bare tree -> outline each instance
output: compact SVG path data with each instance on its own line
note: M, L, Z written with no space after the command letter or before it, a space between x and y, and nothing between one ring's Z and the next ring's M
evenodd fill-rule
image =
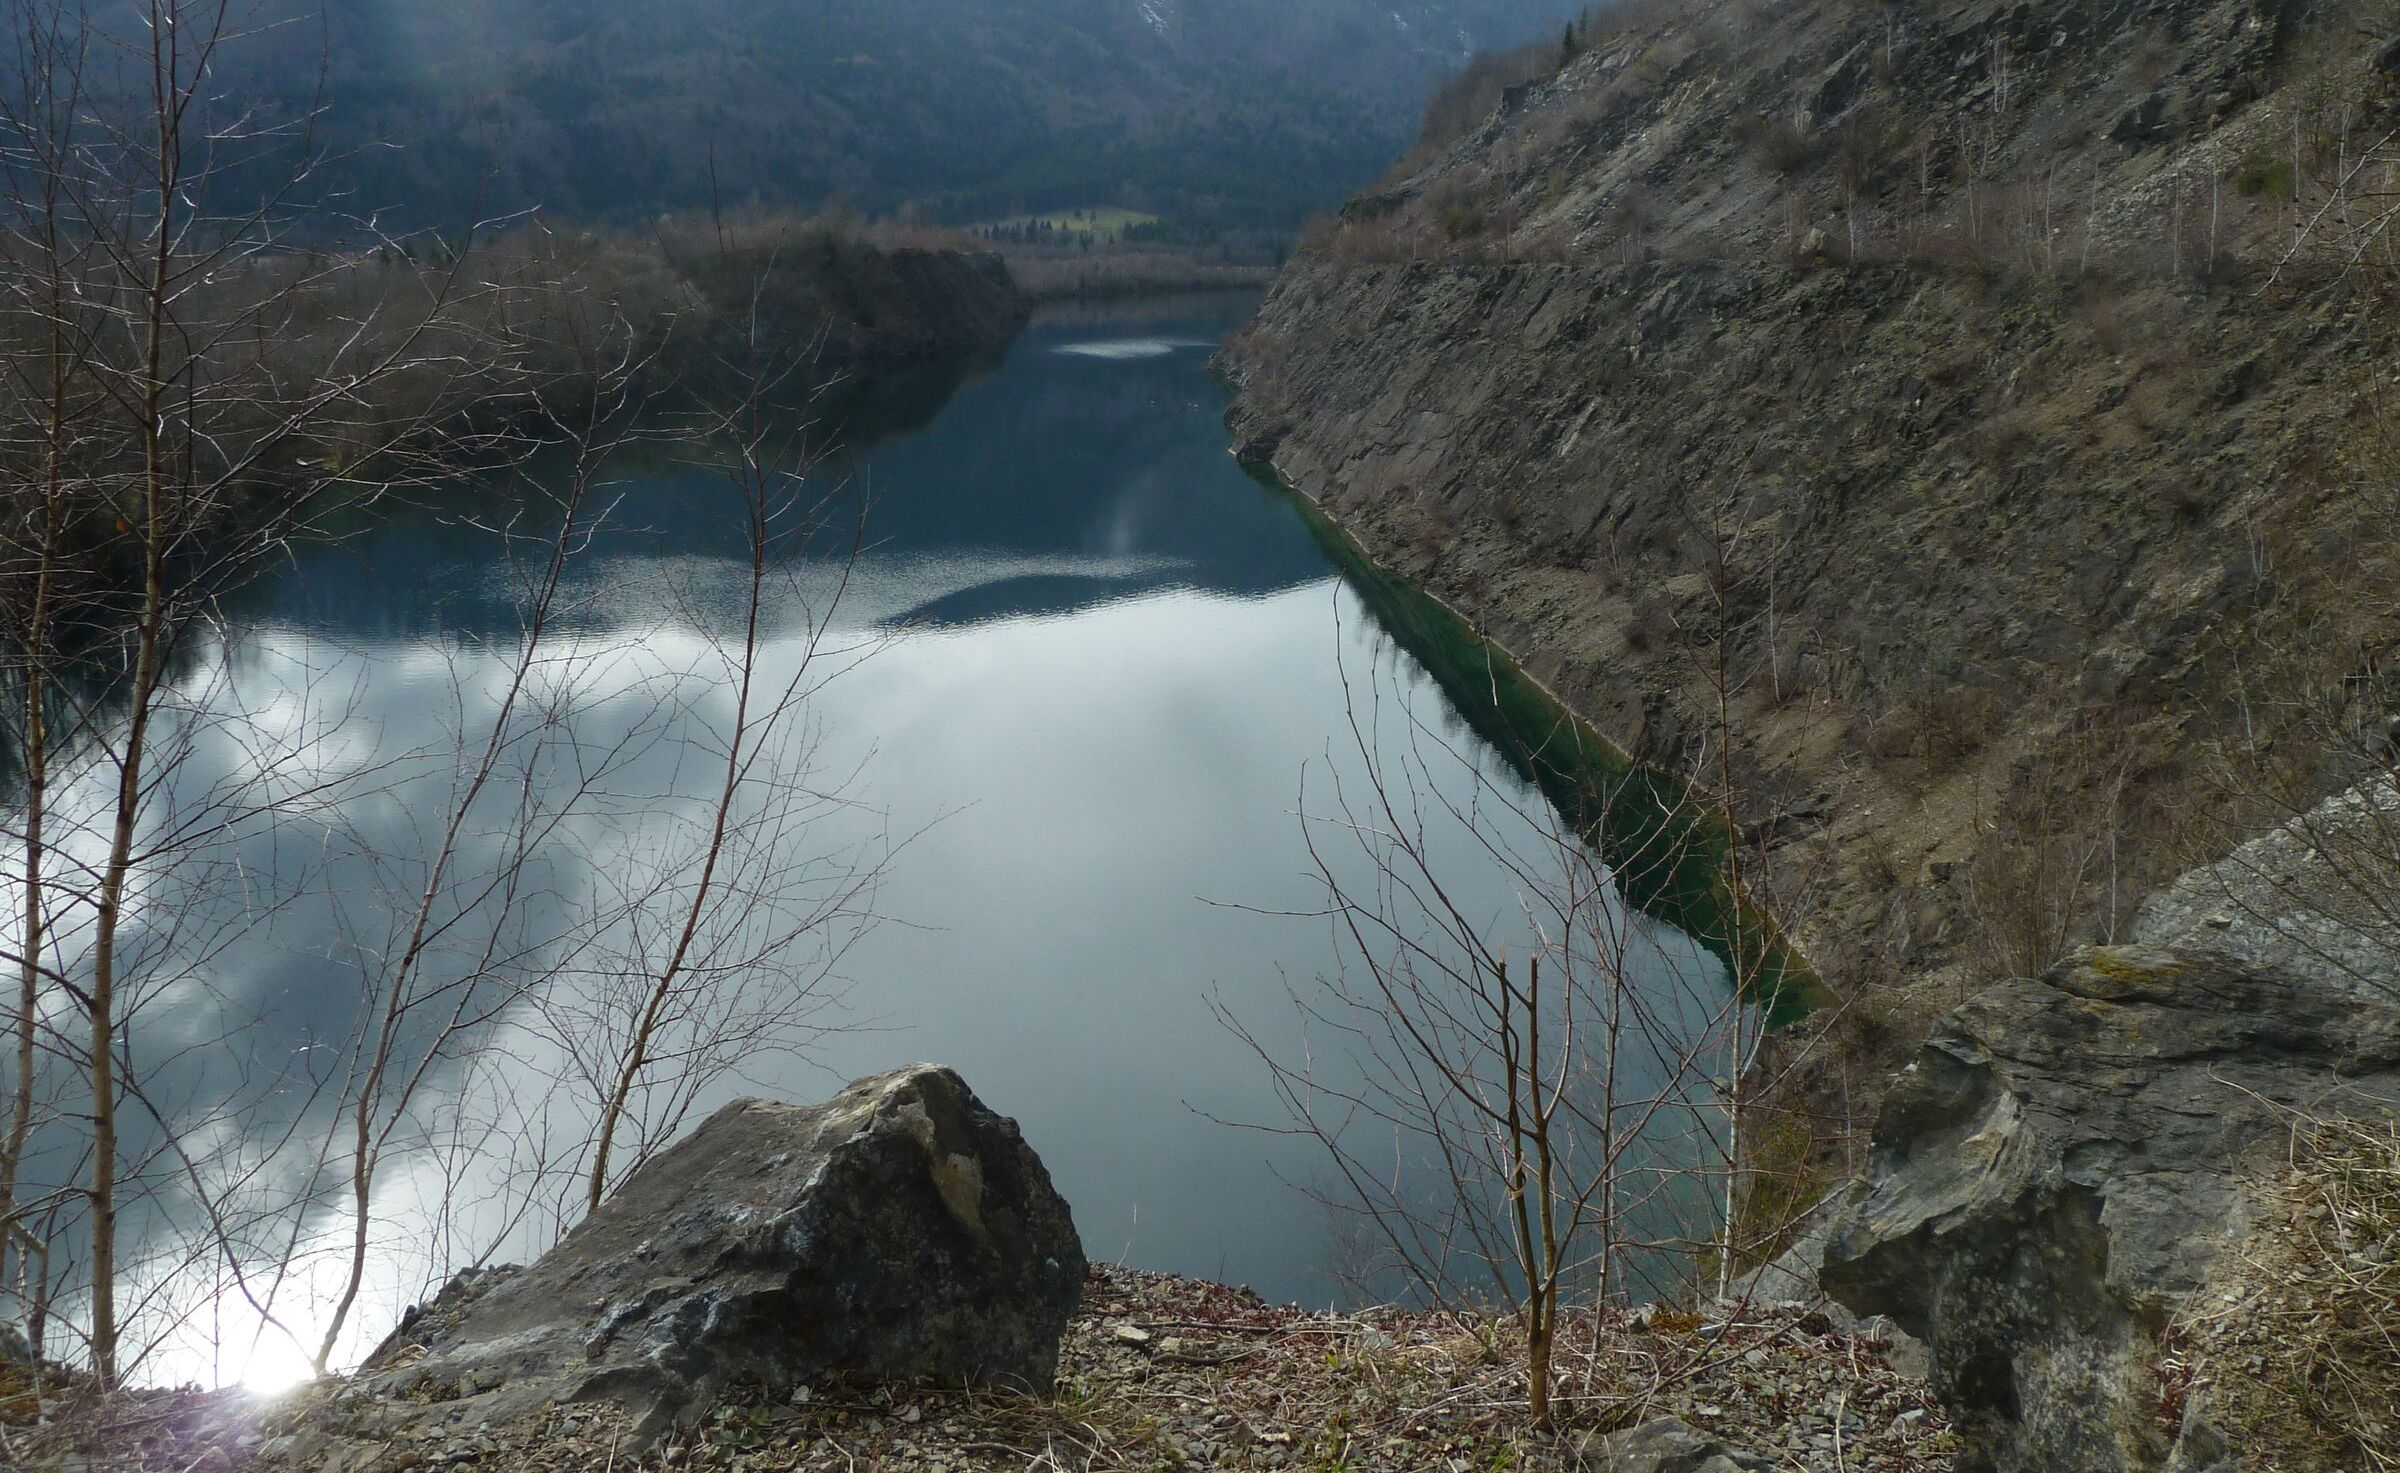
M18 1239L17 1186L36 1117L38 1038L44 992L48 771L51 741L50 685L69 520L66 491L84 400L73 319L82 248L63 229L65 180L55 172L31 167L40 154L20 146L0 146L0 164L14 208L0 233L0 259L9 289L6 368L14 391L8 401L22 419L8 426L9 479L4 571L7 581L11 737L22 758L22 851L18 986L9 1020L13 1065L4 1138L0 1136L0 1285L6 1285ZM13 145L33 138L72 141L87 36L64 13L13 15L18 73L0 92L0 125ZM36 1296L22 1279L18 1295L31 1311Z
M482 1047L501 1018L556 978L577 919L526 933L524 894L540 854L623 767L629 742L605 752L577 742L574 725L582 707L575 670L590 659L553 648L554 627L565 610L572 567L605 518L597 493L606 462L619 448L639 363L628 334L618 334L621 355L599 367L591 393L577 395L574 419L553 415L544 438L558 450L509 484L521 501L491 532L519 576L517 624L499 634L514 641L501 658L502 688L478 739L462 718L458 746L446 754L450 785L439 828L423 856L383 855L363 841L357 847L373 864L414 868L415 890L383 912L383 935L361 953L382 961L369 967L366 1018L350 1040L342 1110L346 1140L348 1241L333 1307L324 1316L312 1360L320 1376L329 1369L369 1275L375 1188L387 1155L422 1143L409 1133L422 1092L438 1071ZM287 1272L298 1256L307 1213L294 1211L286 1244L271 1266ZM560 748L573 748L575 781L560 782ZM466 853L479 825L489 853ZM486 812L490 795L505 800L497 817Z
M309 156L305 122L271 125L212 92L219 56L244 33L230 0L149 0L123 35L83 30L83 7L17 0L10 17L29 58L7 103L8 225L17 253L39 266L18 305L41 337L49 434L39 488L32 603L24 614L21 755L45 794L64 738L83 743L112 776L95 849L69 881L42 868L63 849L45 803L31 804L13 844L23 856L24 931L12 961L24 979L50 977L81 1019L71 1056L84 1081L91 1141L84 1185L91 1360L105 1381L120 1375L118 1302L122 1108L133 1084L122 1076L141 948L128 946L127 911L143 867L159 860L160 738L171 674L212 604L287 538L306 534L320 495L423 445L436 416L380 425L358 411L378 385L404 374L425 374L436 386L467 367L428 346L455 281L408 282L413 301L354 296L324 332L317 319L355 258L282 251L277 238ZM113 637L100 693L72 723L54 719L62 541L76 524L94 526L107 554L76 590L78 621ZM260 819L259 810L238 801L182 840ZM246 178L260 180L232 210L222 204Z
M102 1382L117 1383L196 1315L241 1317L328 1369L382 1278L396 1182L429 1168L453 1194L474 1174L508 1176L507 1203L465 1225L450 1195L428 1207L429 1264L476 1262L522 1224L563 1227L674 1131L708 1087L818 1036L845 951L870 924L889 837L825 841L819 820L857 807L846 773L819 771L813 696L879 643L835 622L861 536L856 490L817 476L808 413L814 356L775 353L757 306L790 263L744 258L757 271L744 358L713 390L734 407L659 425L639 402L665 322L604 308L563 279L537 230L495 260L446 247L425 267L371 232L293 234L314 161L307 117L271 122L211 90L248 23L231 0L144 0L117 35L65 0L7 0L20 71L0 98L0 367L12 389L0 430L0 582L7 732L23 797L5 830L13 915L0 956L16 974L0 1140L0 1262L39 1341L57 1306ZM258 672L225 601L295 544L329 535L334 508L390 505L398 491L500 453L491 502L476 515L517 580L514 618L454 667L455 740L401 753L353 740L364 678L340 661ZM608 467L631 439L672 442L720 469L740 541L736 595L696 581L669 622L702 651L678 666L658 630L595 637L575 613L580 565L609 521ZM260 1055L283 1037L223 976L300 905L330 914L358 1013L279 1060ZM436 813L410 851L357 816L381 803ZM672 775L647 792L634 775L661 752ZM603 706L624 719L596 735L583 719ZM622 845L597 863L595 831Z
M557 1037L598 1107L582 1205L594 1211L614 1182L677 1132L705 1087L758 1060L799 1051L817 1034L844 954L875 922L873 899L892 854L887 835L829 846L811 837L830 814L858 808L849 775L823 773L810 709L817 692L881 645L874 634L845 634L836 619L866 530L864 490L820 472L814 408L828 386L814 380L814 351L780 352L754 308L721 365L731 407L704 415L690 438L733 506L742 567L730 599L691 586L681 590L682 620L707 646L694 671L703 689L725 693L731 710L712 718L695 702L679 739L711 760L709 791L653 814L644 836L645 856L628 856L601 938L577 983L548 993ZM783 265L770 253L754 301ZM801 405L779 402L796 387Z
M1733 1146L1720 1067L1749 1003L1705 952L1640 916L1623 897L1637 870L1689 863L1697 807L1634 813L1672 790L1625 772L1589 792L1581 822L1648 836L1604 858L1602 846L1544 801L1402 713L1387 726L1380 692L1352 693L1349 751L1363 779L1333 778L1331 799L1303 806L1309 851L1346 958L1343 970L1292 996L1301 1041L1295 1058L1249 1020L1220 1016L1265 1061L1294 1131L1320 1145L1337 1182L1327 1205L1355 1217L1382 1251L1376 1267L1440 1301L1508 1303L1525 1332L1530 1411L1538 1425L1551 1423L1556 1338L1571 1306L1669 1291L1723 1235L1714 1183L1730 1176ZM1483 914L1461 895L1452 864L1495 866L1514 895L1509 914Z

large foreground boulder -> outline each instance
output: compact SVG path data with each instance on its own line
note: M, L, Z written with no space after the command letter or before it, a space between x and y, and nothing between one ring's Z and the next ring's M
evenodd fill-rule
M409 1319L367 1362L352 1404L410 1408L472 1401L472 1419L514 1416L545 1401L616 1400L636 1411L651 1434L695 1410L730 1380L760 1381L780 1393L827 1372L1048 1389L1062 1333L1078 1305L1086 1266L1068 1208L1014 1122L990 1112L949 1069L920 1065L855 1082L828 1102L807 1108L752 1098L726 1106L681 1142L634 1171L604 1205L533 1266L466 1276Z
M2246 912L2199 904L2255 876L2256 850L2238 871L2198 872L2155 909L2145 932L2163 943L2087 950L2042 978L1996 986L1949 1017L1885 1100L1865 1177L1854 1189L1823 1253L1823 1285L1857 1312L1887 1314L1932 1347L1934 1386L1956 1420L1968 1473L2111 1473L2220 1464L2221 1442L2162 1372L2162 1338L2241 1248L2263 1181L2287 1151L2296 1122L2307 1117L2387 1117L2400 1097L2400 1008L2374 984L2374 967L2356 952L2326 965L2332 919L2250 889Z

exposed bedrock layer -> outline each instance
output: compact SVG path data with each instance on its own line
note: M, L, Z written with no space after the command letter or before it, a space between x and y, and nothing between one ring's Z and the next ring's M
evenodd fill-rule
M1325 507L1379 559L1454 604L1611 737L1667 758L1711 721L1706 663L1689 639L1716 629L1713 531L1724 530L1738 601L1736 723L1756 810L1804 867L1828 838L1843 869L1817 896L1820 935L1906 927L1903 952L1934 947L1965 918L1960 878L1993 820L2041 760L2103 719L2109 750L2084 766L2124 767L2144 797L2186 783L2184 725L2224 695L2245 619L2277 578L2322 572L2311 599L2333 599L2371 570L2338 564L2360 506L2341 485L2300 492L2293 469L2326 452L2330 402L2346 406L2360 348L2348 311L2325 305L2273 319L2257 304L2159 297L2190 357L2171 391L2141 387L2155 371L2096 350L2069 300L2047 287L1994 288L1899 267L1836 273L1759 264L1581 266L1538 264L1304 267L1286 275L1228 362L1243 387L1234 420L1244 448ZM2168 411L2157 420L2124 410L2136 388ZM2256 338L2268 321L2297 335L2269 345ZM2373 641L2363 605L2351 634Z

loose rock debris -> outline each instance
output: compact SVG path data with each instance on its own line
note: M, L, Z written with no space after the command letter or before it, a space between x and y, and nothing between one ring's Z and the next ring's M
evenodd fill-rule
M1347 1313L1270 1305L1244 1289L1102 1265L1091 1270L1083 1307L1068 1331L1053 1395L829 1382L774 1400L739 1392L653 1446L637 1446L630 1418L609 1404L555 1406L505 1425L441 1425L396 1443L346 1440L339 1382L264 1401L239 1393L139 1392L96 1404L66 1388L43 1403L38 1422L0 1430L0 1465L76 1473L243 1473L287 1469L390 1473L421 1469L596 1473L659 1469L761 1473L920 1470L924 1473L1084 1473L1088 1470L1344 1470L1348 1473L1485 1473L1492 1469L1651 1470L1664 1447L1711 1448L1705 1468L1875 1473L1932 1473L1949 1467L1955 1442L1927 1387L1890 1367L1883 1343L1851 1335L1805 1305L1717 1305L1699 1313L1653 1308L1580 1315L1562 1328L1556 1429L1529 1426L1520 1338L1513 1321L1484 1314L1389 1308Z

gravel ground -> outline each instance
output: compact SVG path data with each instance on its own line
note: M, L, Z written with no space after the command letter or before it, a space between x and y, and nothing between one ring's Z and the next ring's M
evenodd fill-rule
M1723 1307L1707 1315L1653 1310L1580 1317L1562 1331L1559 1428L1543 1433L1529 1428L1514 1323L1481 1315L1387 1309L1343 1315L1267 1304L1242 1289L1106 1266L1093 1269L1083 1312L1068 1332L1057 1391L1047 1398L824 1382L775 1401L737 1393L700 1424L659 1446L636 1451L614 1407L566 1406L513 1425L448 1425L403 1443L350 1442L332 1465L320 1429L357 1422L331 1385L264 1402L233 1393L138 1392L96 1406L64 1394L44 1402L39 1423L0 1428L0 1465L74 1473L208 1473L332 1466L353 1473L439 1468L486 1470L723 1470L728 1473L905 1469L957 1473L1220 1469L1361 1473L1605 1467L1605 1434L1671 1416L1744 1455L1754 1468L1901 1473L1948 1468L1955 1445L1925 1386L1894 1371L1881 1344L1840 1332L1825 1316L1798 1305Z

